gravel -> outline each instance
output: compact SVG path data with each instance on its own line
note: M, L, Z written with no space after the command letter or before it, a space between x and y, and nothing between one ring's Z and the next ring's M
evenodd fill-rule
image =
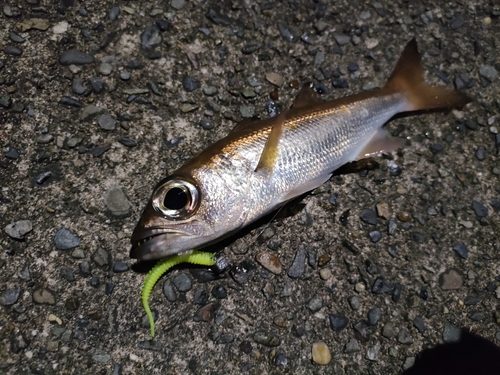
M0 160L0 291L1 327L7 327L0 344L9 355L0 360L0 373L199 373L207 370L216 373L289 373L398 374L420 364L421 350L456 341L464 327L498 345L500 334L496 307L500 293L498 232L500 207L498 152L500 148L498 67L499 55L494 33L499 12L490 2L481 0L464 13L450 2L402 7L394 1L382 2L262 2L248 9L235 2L194 2L174 0L152 4L105 0L89 6L87 2L27 2L1 6L0 108L2 149ZM179 265L167 272L149 300L157 319L155 339L151 340L140 298L140 289L150 265L136 265L129 259L130 235L155 185L201 150L227 134L244 117L271 117L290 107L301 86L311 81L323 101L383 86L410 35L417 35L427 81L463 90L474 100L462 110L395 117L386 127L390 134L408 140L403 150L373 157L379 166L356 173L338 173L321 187L213 248L230 263L220 268ZM313 354L313 344L324 344L332 357L327 366ZM190 279L190 287L174 282L181 274ZM29 220L31 231L16 224ZM367 209L371 211L364 221L360 214Z

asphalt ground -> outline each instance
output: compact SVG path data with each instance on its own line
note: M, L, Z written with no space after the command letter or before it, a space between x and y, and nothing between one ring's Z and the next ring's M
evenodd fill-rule
M0 374L225 374L232 373L358 374L422 374L466 371L471 368L481 373L496 374L500 331L500 252L499 78L500 7L495 1L459 2L292 1L288 2L214 1L6 1L1 4L0 23L0 266ZM163 276L149 301L156 314L156 337L152 341L139 296L146 270L129 258L130 235L156 183L203 149L229 132L243 117L267 117L289 107L302 84L312 81L324 100L340 97L383 85L407 42L416 37L428 82L462 90L474 100L461 111L425 113L395 118L386 126L391 134L408 139L405 149L373 159L369 168L342 171L322 186L214 249L231 265L220 275L203 268L180 266ZM317 344L332 356L311 354Z

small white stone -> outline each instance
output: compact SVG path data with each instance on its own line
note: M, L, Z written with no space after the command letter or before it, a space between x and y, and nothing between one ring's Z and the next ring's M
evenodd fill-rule
M66 21L62 21L53 26L53 30L54 34L62 34L66 32L68 30L69 26L68 22Z
M129 356L130 360L135 361L133 362L137 362L139 361L139 357L136 355L132 353Z

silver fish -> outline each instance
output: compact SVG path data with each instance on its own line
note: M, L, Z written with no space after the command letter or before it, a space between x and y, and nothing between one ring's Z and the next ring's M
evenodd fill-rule
M273 118L258 120L246 120L237 125L227 136L210 146L157 185L131 237L131 257L141 260L158 259L203 247L231 234L298 196L325 183L337 168L349 162L382 152L389 152L403 146L404 140L390 137L382 126L397 113L438 108L461 108L470 101L468 97L455 91L425 83L416 40L408 43L387 83L382 89L358 94L331 101L320 101L309 86L305 86L299 93L291 109Z

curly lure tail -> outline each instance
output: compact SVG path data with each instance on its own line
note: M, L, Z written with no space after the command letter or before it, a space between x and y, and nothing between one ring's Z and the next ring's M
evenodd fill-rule
M144 282L141 294L142 303L150 324L151 337L155 337L154 319L148 301L154 287L161 276L171 268L180 263L188 263L207 266L212 266L216 262L214 254L204 252L194 251L188 254L178 255L172 256L158 262L149 272Z

